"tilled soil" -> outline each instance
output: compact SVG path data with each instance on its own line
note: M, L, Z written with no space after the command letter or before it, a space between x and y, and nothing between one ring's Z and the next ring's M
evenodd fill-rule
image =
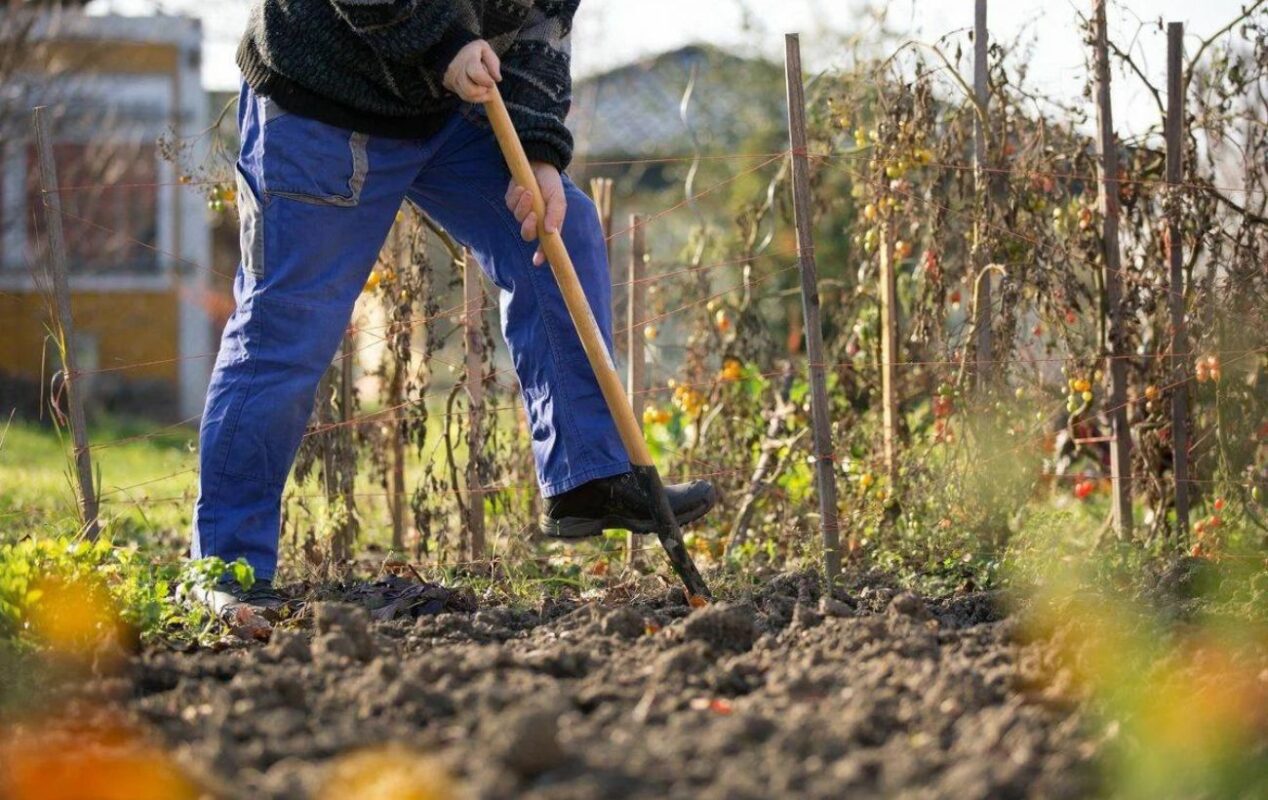
M333 759L351 750L393 743L438 756L469 795L480 798L835 798L846 797L1083 797L1095 792L1092 744L1076 710L1041 680L1045 658L1041 646L1021 643L993 596L980 593L934 602L861 581L822 599L813 575L782 574L725 603L693 610L676 589L649 600L617 604L555 600L538 609L492 608L376 623L364 608L340 602L312 606L310 626L275 632L271 643L214 652L150 651L133 662L129 678L101 682L86 692L142 721L213 793L228 797L305 798L319 794Z

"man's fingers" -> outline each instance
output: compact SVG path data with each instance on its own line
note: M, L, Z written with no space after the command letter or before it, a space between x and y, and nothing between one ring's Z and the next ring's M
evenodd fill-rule
M552 233L558 232L564 220L566 211L566 201L563 192L559 192L548 199L546 208L545 221L545 228L547 232Z
M486 67L482 62L475 62L468 65L465 73L468 80L474 84L487 88L491 88L495 86L495 80Z
M480 57L482 62L493 79L497 81L502 81L502 76L500 70L500 61L497 55L490 46L481 48Z
M525 190L513 181L508 184L508 189L505 197L505 201L508 209L514 211L518 204L521 196Z
M538 247L533 257L532 263L536 266L542 266L546 261L544 253L542 249Z
M533 209L533 199L532 195L529 191L521 189L521 193L513 210L515 217L519 222L523 223L528 215ZM533 237L535 238L537 230L533 229Z
M521 236L524 241L531 241L537 238L537 216L535 212L530 211L521 221Z

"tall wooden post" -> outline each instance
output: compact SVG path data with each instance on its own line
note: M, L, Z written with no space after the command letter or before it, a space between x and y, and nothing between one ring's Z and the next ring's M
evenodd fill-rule
M829 585L834 584L839 576L841 562L835 469L837 464L832 443L821 326L817 271L812 230L813 214L805 122L805 102L798 34L786 34L786 78L792 165L793 203L798 245L801 291L810 384L815 462L826 576Z
M340 429L329 439L333 447L338 439L345 439L347 448L344 458L353 458L355 431L347 425L353 417L352 403L356 344L355 324L345 332L342 342L340 357L340 390L339 409ZM347 513L341 529L337 535L339 542L336 551L346 558L352 558L358 527L355 513L356 492L354 463L351 476L341 476L341 487L343 494L343 506Z
M633 213L630 217L630 239L631 245L628 274L626 313L627 319L627 391L636 420L641 424L645 406L647 382L646 374L644 329L647 315L646 256L644 225L644 216ZM637 562L637 537L633 534L627 534L627 563L633 564Z
M389 479L389 504L392 528L392 549L399 554L404 552L406 493L405 469L406 451L403 431L405 424L401 413L404 401L405 367L399 360L393 359L388 396L388 405L394 409L392 419L389 425L390 434L391 472ZM403 276L408 268L406 218L405 213L398 213L392 232L392 264L396 276ZM385 358L390 358L390 350L385 348ZM388 330L389 337L396 331Z
M990 187L991 181L986 172L988 157L986 117L989 101L988 70L989 36L987 26L987 0L975 0L974 55L974 86L976 110L974 117L974 147L975 189L978 205L974 228L973 261L981 287L974 307L975 356L975 385L980 388L990 383L993 376L991 313L991 277L981 277L981 272L989 262L985 241L985 231L989 222Z
M482 443L484 389L483 384L483 330L481 309L483 305L483 287L481 283L480 269L472 253L466 249L463 260L464 327L466 358L466 388L469 400L468 437L468 460L466 478L468 489L468 524L471 560L482 560L485 553L484 479Z
M1166 124L1168 198L1167 202L1168 222L1167 236L1170 273L1169 301L1171 328L1171 393L1173 468L1177 529L1181 536L1187 534L1189 525L1188 413L1187 352L1189 347L1186 323L1182 233L1180 227L1180 185L1183 181L1183 140L1185 117L1183 61L1184 23L1169 23L1168 28L1168 108Z
M68 273L68 261L64 235L61 201L55 161L42 106L34 109L34 129L40 167L41 187L47 212L45 216L49 237L48 271L54 297L56 316L55 325L63 352L63 386L72 438L81 517L84 534L90 541L98 537L98 502L95 489L82 396L79 391L72 311Z
M1099 149L1101 176L1099 191L1100 208L1103 218L1103 311L1108 317L1104 347L1109 378L1108 412L1111 423L1111 475L1113 482L1113 521L1118 536L1123 539L1129 538L1133 527L1132 507L1130 441L1126 404L1126 372L1121 300L1122 292L1122 273L1119 234L1120 202L1119 160L1113 120L1106 10L1106 0L1094 0L1094 53L1099 134Z
M880 251L881 356L883 443L887 476L891 490L897 491L898 471L898 409L896 365L898 360L898 303L897 296L893 230L891 221L887 219L882 224Z

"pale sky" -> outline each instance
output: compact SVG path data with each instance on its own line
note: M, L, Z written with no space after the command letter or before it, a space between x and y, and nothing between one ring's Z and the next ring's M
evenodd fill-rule
M851 34L867 23L861 10L879 3L875 0L582 0L576 21L573 44L574 72L578 77L694 42L705 42L782 59L782 34L801 31L808 69L823 69L842 59L822 33ZM1035 87L1055 97L1075 101L1083 85L1085 52L1077 26L1077 12L1091 13L1092 0L991 0L988 17L993 37L1008 41L1022 35L1037 46L1030 71ZM1207 36L1233 19L1247 0L1111 0L1111 37L1122 45L1134 41L1142 66L1162 84L1165 65L1165 36L1155 25L1141 30L1141 22L1185 21L1191 49L1198 37ZM173 12L202 13L208 36L203 78L210 89L232 88L238 79L232 55L246 18L246 2L195 3L190 0L167 0L159 6ZM972 25L973 0L889 0L890 29L927 41ZM1156 113L1123 79L1114 98L1122 107L1123 128L1156 117ZM155 5L145 0L98 0L94 8L129 13Z

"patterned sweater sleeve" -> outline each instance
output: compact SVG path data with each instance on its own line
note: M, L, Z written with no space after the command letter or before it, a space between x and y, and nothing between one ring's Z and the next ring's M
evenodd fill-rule
M572 159L573 138L564 123L571 101L571 70L568 38L580 0L536 0L534 7L514 42L502 56L502 82L500 88L529 158L550 163L562 171Z
M417 64L440 77L461 48L478 38L478 24L469 3L458 0L330 0L338 15L363 39L385 58L396 63Z

